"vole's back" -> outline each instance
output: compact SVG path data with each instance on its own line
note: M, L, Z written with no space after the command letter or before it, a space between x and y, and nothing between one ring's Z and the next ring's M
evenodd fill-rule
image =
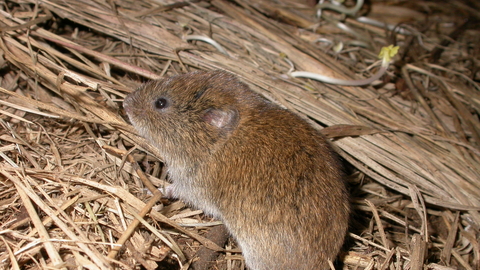
M327 259L334 260L342 244L347 229L349 210L348 196L343 181L343 175L340 163L330 146L318 132L297 116L274 105L268 105L263 110L256 112L246 121L242 122L212 160L215 164L214 175L198 175L212 182L206 185L218 187L211 190L212 200L218 204L218 208L226 225L237 240L243 251L247 264L253 269L327 269ZM207 165L210 170L212 166Z

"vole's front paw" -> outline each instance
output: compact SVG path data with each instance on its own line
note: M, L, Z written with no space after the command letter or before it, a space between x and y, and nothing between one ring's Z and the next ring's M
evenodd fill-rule
M159 188L160 192L162 192L163 195L162 198L171 199L175 199L178 197L175 195L174 186L173 184L167 185L169 186Z

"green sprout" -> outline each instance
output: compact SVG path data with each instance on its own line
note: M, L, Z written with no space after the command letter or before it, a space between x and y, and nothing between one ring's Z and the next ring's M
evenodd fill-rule
M382 61L381 65L379 69L376 74L371 77L366 79L354 80L346 80L333 78L310 72L298 71L289 73L291 76L296 78L300 77L307 78L319 81L326 83L349 86L357 86L368 85L377 80L384 75L387 70L391 60L398 52L399 48L398 46L390 45L382 48L378 56Z

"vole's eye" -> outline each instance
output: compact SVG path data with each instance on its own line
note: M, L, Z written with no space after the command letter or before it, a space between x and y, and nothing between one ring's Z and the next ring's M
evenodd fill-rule
M162 97L158 98L155 102L155 108L160 110L163 109L167 108L170 105L168 100L165 98Z

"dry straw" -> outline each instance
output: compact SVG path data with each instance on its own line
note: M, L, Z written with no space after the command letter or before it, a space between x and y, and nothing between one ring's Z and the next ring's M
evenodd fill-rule
M292 70L313 72L340 79L362 78L377 68L375 56L392 33L378 26L369 26L349 18L339 21L336 11L322 11L326 19L317 19L307 1L193 1L162 4L151 1L28 0L3 2L0 12L0 50L3 54L0 111L0 181L0 267L14 269L83 266L92 269L107 269L113 266L130 269L137 263L150 270L167 258L186 269L199 246L222 252L218 265L225 269L240 269L242 262L231 244L215 243L202 236L205 229L215 224L178 202L158 209L158 191L150 185L153 196L141 188L151 182L158 187L167 186L160 155L125 122L121 107L122 99L144 81L199 69L226 69L236 74L256 91L303 116L331 138L341 156L354 167L351 179L353 203L356 213L368 212L355 216L345 252L340 258L345 267L355 269L448 269L454 267L477 270L480 265L479 237L480 219L480 127L478 117L480 106L478 76L468 62L478 50L469 50L468 44L478 44L478 29L468 33L468 23L456 29L464 35L449 37L457 43L441 43L433 25L422 29L416 24L405 24L396 39L402 50L396 61L405 63L389 70L387 78L396 78L395 84L388 81L378 82L376 87L344 87L288 76ZM457 10L480 18L474 7L451 1L440 7L431 2L429 7L444 15L446 23L459 21ZM372 3L371 13L383 14L397 7ZM418 5L412 4L405 16L423 16ZM352 45L334 52L329 47L340 44L362 44L365 48ZM149 176L143 176L135 161L140 161ZM131 152L128 159L125 150L134 147L144 150ZM133 220L144 223L140 228ZM452 29L441 29L449 34Z

